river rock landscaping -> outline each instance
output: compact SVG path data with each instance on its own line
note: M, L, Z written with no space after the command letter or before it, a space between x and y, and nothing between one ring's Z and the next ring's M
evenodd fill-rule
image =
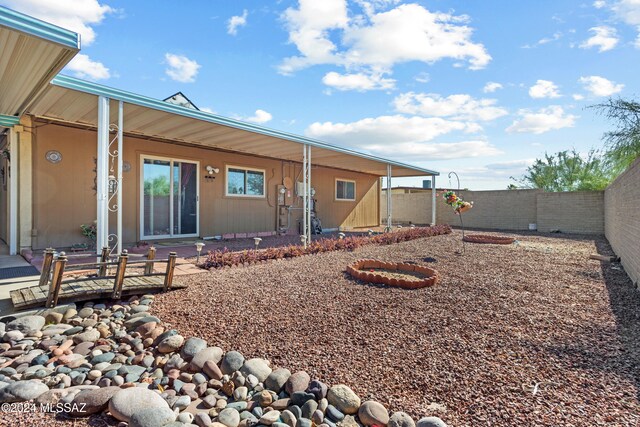
M349 386L341 384L330 386L302 371L291 373L287 368L276 368L267 360L260 358L246 358L237 351L226 352L198 337L185 338L148 311L155 296L147 295L109 305L88 303L78 311L74 304L14 319L4 318L0 328L0 403L6 403L0 416L11 425L18 425L26 414L10 413L10 408L26 408L17 403L32 401L37 405L60 405L66 417L86 417L107 412L111 418L131 427L175 427L192 424L200 426L233 427L269 426L278 427L342 427L375 426L416 427L415 423L407 414L400 412L390 414L384 406L374 401L362 401ZM444 426L441 420L428 417L418 421L417 427Z
M590 253L611 254L605 239L568 236L542 236L524 233L514 245L480 245L469 248L464 256L455 254L462 234L457 232L385 246L369 245L350 251L336 251L182 278L190 288L155 296L147 295L116 303L61 307L36 315L0 323L0 400L7 402L70 403L85 410L55 415L34 412L0 414L0 426L178 426L191 424L224 427L272 426L277 427L379 427L506 426L552 426L635 425L640 418L638 395L640 364L640 297L619 264L588 260ZM441 275L438 286L412 290L371 285L350 279L343 269L361 258L434 267Z

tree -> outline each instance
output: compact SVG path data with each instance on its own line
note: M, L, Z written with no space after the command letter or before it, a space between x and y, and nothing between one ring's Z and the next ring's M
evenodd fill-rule
M169 196L170 190L170 183L168 178L164 174L159 176L155 177L151 180L145 178L144 185L144 195L163 196Z
M628 100L620 98L609 98L606 102L589 107L594 108L601 114L616 124L616 129L605 133L603 137L607 150L605 154L605 157L615 175L619 174L627 168L636 158L640 156L640 103L632 100Z
M526 188L533 188L556 192L563 191L602 190L611 182L612 175L605 159L597 152L592 150L584 157L574 149L559 152L553 155L545 154L545 158L536 160L527 170L524 176L516 181Z

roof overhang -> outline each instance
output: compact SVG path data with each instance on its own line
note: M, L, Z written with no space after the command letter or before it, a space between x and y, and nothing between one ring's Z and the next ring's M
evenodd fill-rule
M76 54L80 49L80 40L78 34L0 6L0 128L10 127L19 121L20 116L25 112L32 101L48 87L51 80Z
M383 176L387 175L387 165L392 165L392 177L439 175L438 172L370 155L309 138L176 105L159 100L58 74L53 80L49 88L33 103L28 112L39 118L59 122L90 127L97 127L98 96L104 96L115 101L124 101L124 134L158 139L265 157L300 162L302 158L302 145L307 144L312 147L312 164ZM111 123L117 122L117 112L114 103L111 112Z

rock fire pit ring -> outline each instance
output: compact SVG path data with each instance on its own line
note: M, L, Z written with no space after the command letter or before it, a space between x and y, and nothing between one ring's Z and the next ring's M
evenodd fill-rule
M510 237L490 235L478 234L472 235L467 235L462 239L466 242L472 243L491 244L504 244L502 245L512 244L515 240L514 238Z
M392 263L369 259L364 260L360 260L348 266L346 270L348 274L357 279L365 282L381 284L388 286L404 288L405 289L416 289L433 286L438 282L439 276L436 270L426 267L412 264L402 263ZM400 279L387 276L382 270L387 270L391 273L395 271L400 272L413 273L417 273L424 276L423 278L407 279Z

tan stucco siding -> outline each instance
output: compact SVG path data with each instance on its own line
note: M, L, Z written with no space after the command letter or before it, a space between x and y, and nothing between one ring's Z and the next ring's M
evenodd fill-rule
M131 170L123 174L123 204L124 242L129 243L140 240L140 211L141 159L144 155L198 161L200 197L199 235L203 237L234 233L273 231L277 228L277 199L276 186L282 183L283 175L301 179L300 164L149 140L124 137L124 160L131 164ZM38 123L34 143L33 157L34 175L34 228L37 234L33 240L33 249L41 249L48 246L63 247L84 241L79 226L95 220L96 198L94 189L96 145L96 132L51 124ZM378 177L369 175L325 168L313 167L312 172L312 185L317 190L318 213L325 228L374 226L378 224L379 196ZM227 165L261 169L265 170L266 198L242 198L225 195L225 169ZM356 180L356 202L335 201L335 177ZM62 162L53 164L44 159L48 150L58 150L62 155ZM213 179L205 179L207 164L220 169ZM293 211L290 232L297 232L297 221L301 211ZM301 199L293 197L298 208L302 206Z

